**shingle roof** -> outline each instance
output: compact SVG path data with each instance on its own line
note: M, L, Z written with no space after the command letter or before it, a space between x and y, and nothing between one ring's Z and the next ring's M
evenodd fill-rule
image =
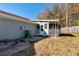
M36 24L36 23L31 21L30 19L22 17L23 16L20 16L13 14L3 11L0 10L0 16L4 16L7 17L7 16L13 19L16 19L18 21L26 22L34 24Z

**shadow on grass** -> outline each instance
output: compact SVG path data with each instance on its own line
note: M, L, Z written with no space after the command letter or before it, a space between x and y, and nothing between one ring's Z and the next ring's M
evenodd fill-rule
M38 35L40 36L34 36L39 38L35 39L37 40L31 41L29 42L33 44L40 41L49 37L50 36L44 36ZM32 37L32 39L33 39L33 38Z
M36 55L35 48L34 49L34 44L30 44L32 45L28 48L17 53L12 55L13 56L32 56Z
M57 36L64 36L75 37L74 35L67 33L62 33Z
M37 55L36 54L36 52L34 46L35 43L40 41L49 37L50 36L43 36L39 35L41 36L34 36L36 37L40 37L36 39L38 40L30 41L31 45L31 48L32 54L28 55L31 56ZM33 39L33 38L32 37L32 39ZM30 51L29 50L29 52L30 52Z

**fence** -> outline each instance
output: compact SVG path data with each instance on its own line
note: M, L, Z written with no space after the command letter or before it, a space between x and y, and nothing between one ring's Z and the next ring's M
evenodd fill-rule
M75 32L79 32L79 26L73 26L75 27L71 27L61 28L61 33L70 33Z

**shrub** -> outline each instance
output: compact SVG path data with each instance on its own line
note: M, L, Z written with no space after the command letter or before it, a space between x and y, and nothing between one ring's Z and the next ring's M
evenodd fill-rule
M31 38L32 36L32 34L30 30L24 30L24 37L27 37Z

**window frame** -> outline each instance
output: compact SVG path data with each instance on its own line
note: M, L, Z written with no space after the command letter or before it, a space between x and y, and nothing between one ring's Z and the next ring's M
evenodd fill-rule
M44 29L47 29L47 24L44 24Z

